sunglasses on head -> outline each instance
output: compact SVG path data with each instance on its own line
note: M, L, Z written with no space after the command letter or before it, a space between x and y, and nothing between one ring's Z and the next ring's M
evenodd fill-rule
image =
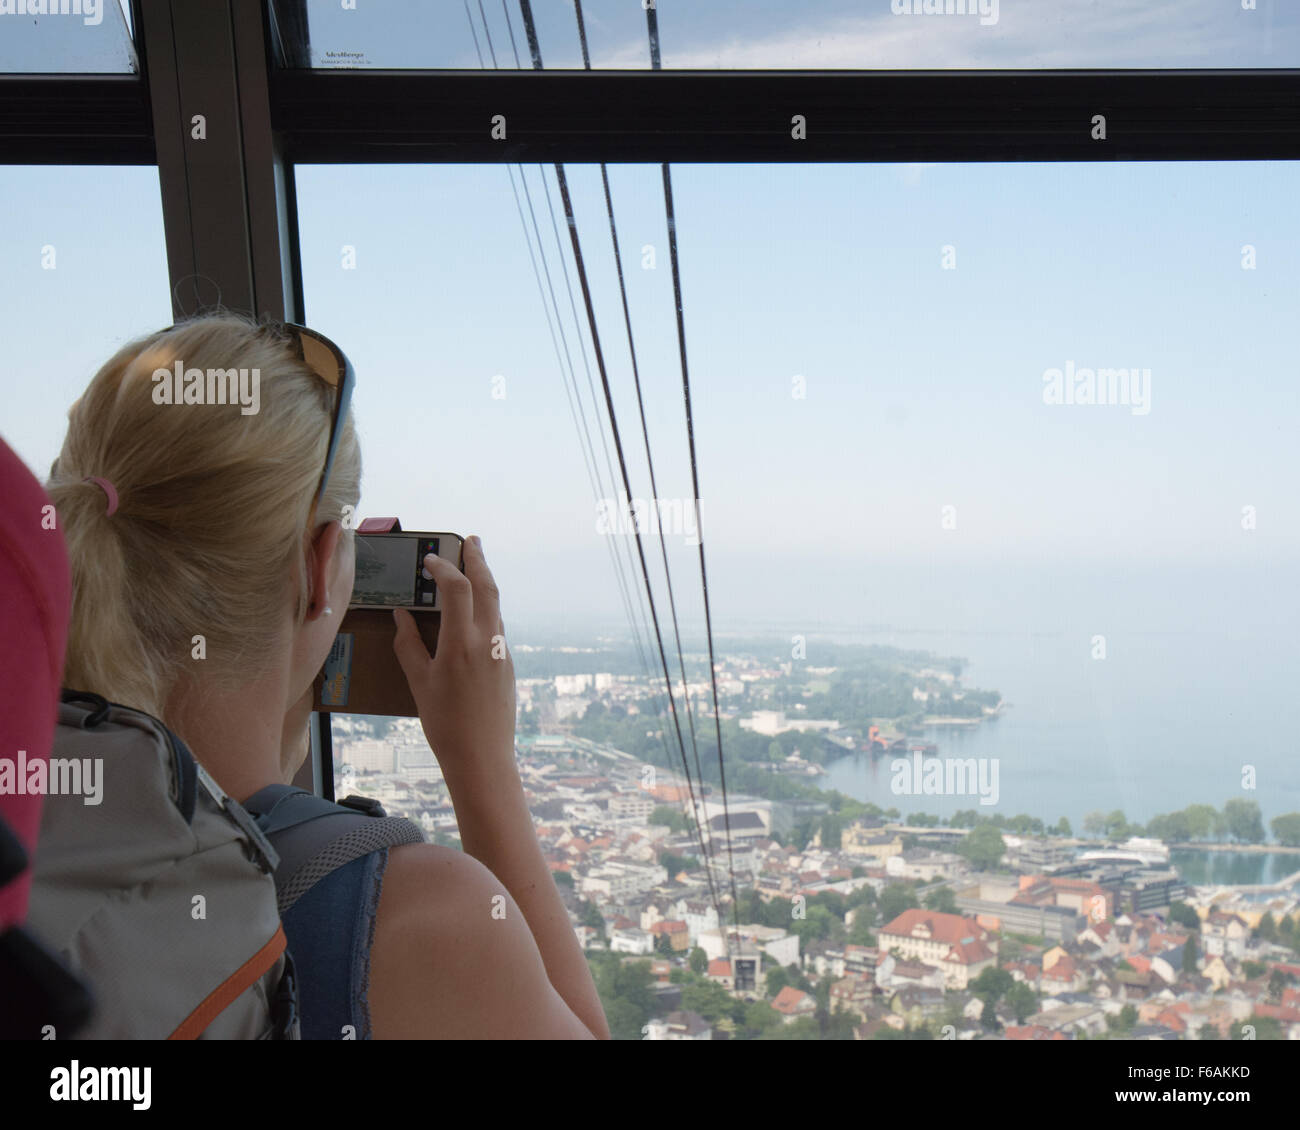
M336 393L326 459L311 511L313 517L326 488L341 438L342 424L349 406L355 380L354 368L343 352L334 342L307 327L291 323L275 323L275 328L285 330L297 357L317 376L326 382ZM183 322L169 328L174 330Z

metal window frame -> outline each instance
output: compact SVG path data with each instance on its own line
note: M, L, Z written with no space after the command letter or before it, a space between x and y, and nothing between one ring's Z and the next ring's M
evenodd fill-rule
M276 60L304 61L305 0L132 0L139 75L0 75L0 159L9 164L158 164L175 316L218 297L228 308L302 321L304 308L293 169L298 163L699 162L715 163L1300 160L1300 70L834 71L405 71L285 69ZM296 783L332 798L333 770L328 717L312 715L312 755ZM192 114L204 113L209 134L201 143L189 136ZM506 140L491 138L492 116L505 116ZM1106 141L1092 139L1096 114L1106 116ZM806 119L806 140L791 136L795 114Z

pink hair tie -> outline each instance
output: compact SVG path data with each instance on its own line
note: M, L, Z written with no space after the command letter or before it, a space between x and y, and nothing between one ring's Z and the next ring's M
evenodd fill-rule
M118 494L112 483L105 478L94 476L88 476L82 481L94 483L103 489L108 499L108 504L106 516L112 516L118 508Z

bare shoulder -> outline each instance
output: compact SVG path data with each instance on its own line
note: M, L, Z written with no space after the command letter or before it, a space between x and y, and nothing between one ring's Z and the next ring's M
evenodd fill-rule
M369 1000L374 1038L421 1039L593 1038L550 984L539 950L520 909L503 885L484 864L460 851L427 843L390 848L372 946Z

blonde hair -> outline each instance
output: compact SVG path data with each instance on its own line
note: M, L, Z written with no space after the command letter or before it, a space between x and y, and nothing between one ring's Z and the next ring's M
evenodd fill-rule
M326 457L335 392L298 358L282 327L219 311L128 344L104 365L69 412L69 430L47 486L70 553L73 592L64 684L162 717L169 695L182 679L196 675L231 689L267 672L295 575L298 581L294 623L301 623L308 603L309 519L315 527L340 518L360 497L360 454L349 411L324 497L310 516ZM156 403L154 373L179 363L183 369L247 369L260 375L257 412L245 415L241 405ZM85 477L107 478L117 490L118 510L108 517L106 492ZM204 636L206 659L192 659L193 636Z

